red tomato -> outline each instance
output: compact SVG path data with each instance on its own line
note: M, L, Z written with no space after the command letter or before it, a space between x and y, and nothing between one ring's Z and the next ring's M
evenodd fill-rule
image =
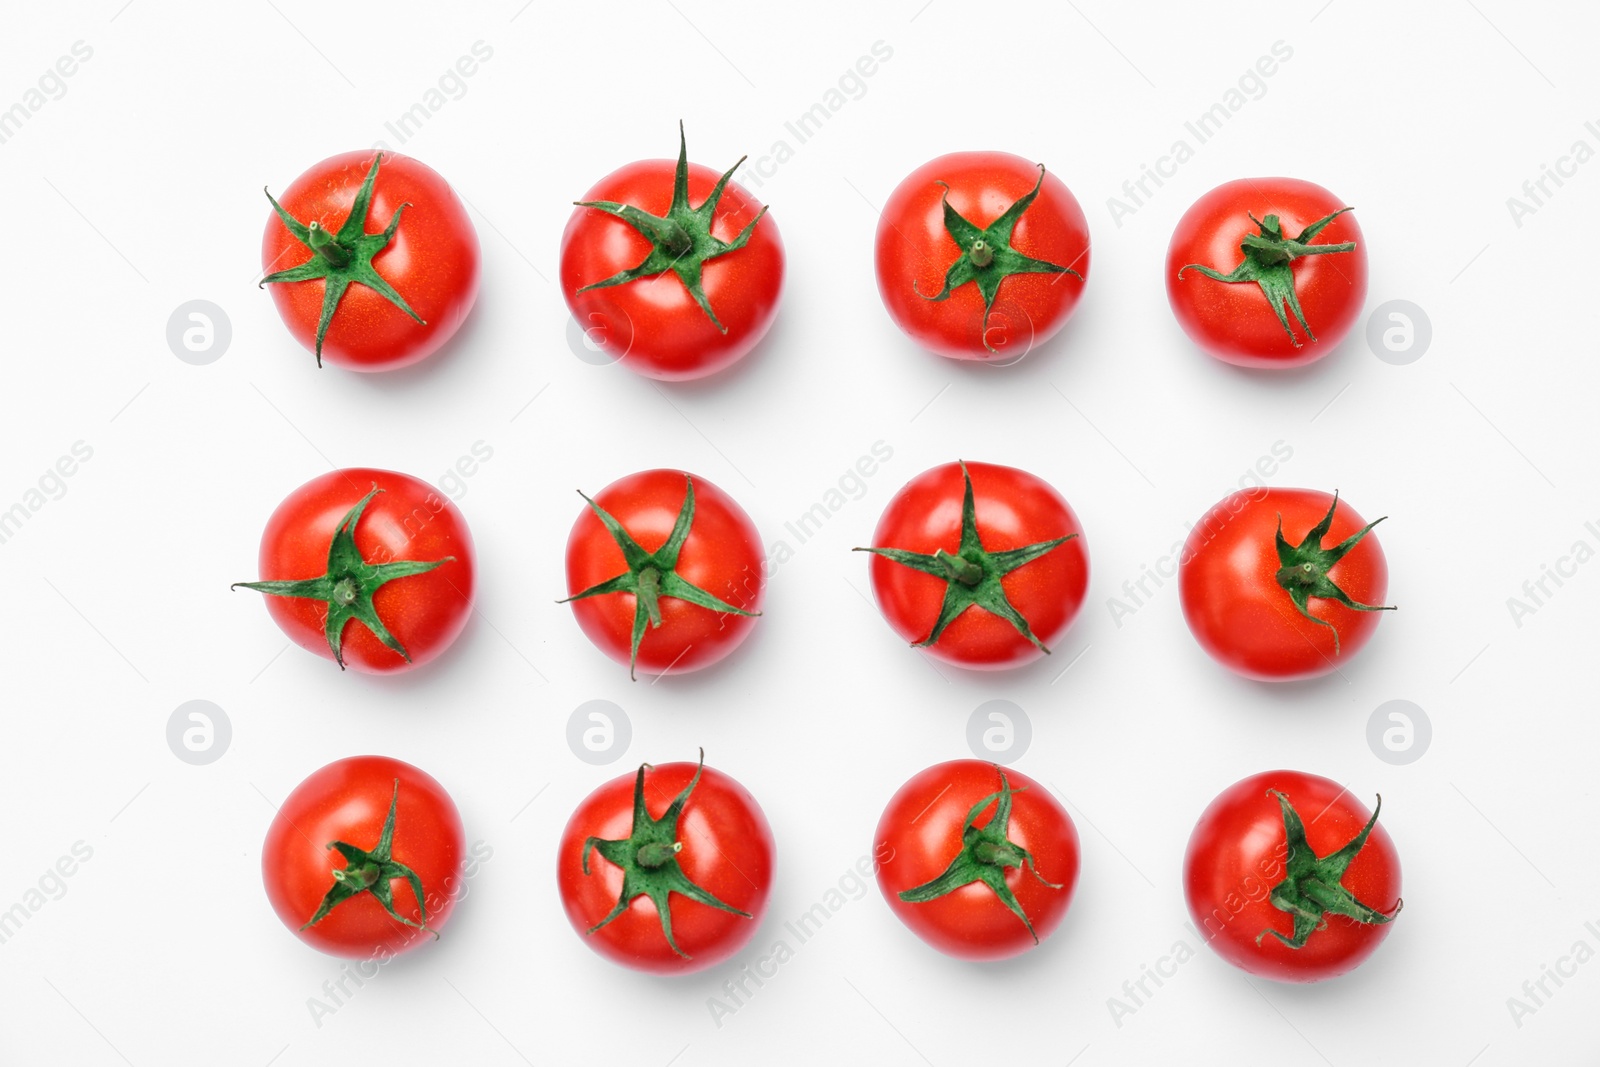
M438 781L409 763L381 756L357 756L330 763L303 781L282 804L271 824L262 850L262 870L267 896L280 919L306 943L335 956L388 958L435 939L448 921L461 890L461 868L465 858L464 831L456 806Z
M1074 312L1089 273L1090 239L1085 215L1069 188L1039 165L1003 152L961 152L940 156L914 171L894 191L880 215L875 244L876 275L881 298L893 321L918 344L943 356L959 359L1016 362L1056 334Z
M1082 607L1088 583L1089 561L1078 521L1068 503L1046 482L1017 468L977 462L944 464L918 475L891 500L874 532L871 564L871 583L881 612L897 634L947 663L974 669L1012 668L1036 659L1064 634Z
M714 769L681 762L657 766L647 764L598 788L581 803L568 822L559 847L557 869L559 890L571 925L596 952L620 964L653 974L683 974L704 969L731 957L751 940L765 911L773 877L775 850L770 828L758 803L736 780Z
M364 150L344 153L320 162L297 178L278 200L262 240L262 270L282 320L300 343L331 363L359 371L388 371L419 361L436 351L455 334L474 304L478 290L479 248L476 232L460 200L441 175L409 156Z
M259 561L263 581L236 584L269 594L266 605L276 624L298 645L367 674L405 671L434 659L458 637L472 611L476 560L466 521L454 504L425 482L398 472L356 467L327 473L306 483L287 497L272 514L263 533Z
M1002 959L1024 952L1050 936L1059 926L1072 899L1080 866L1079 838L1069 814L1045 788L1019 772L982 761L966 759L937 764L916 775L896 792L880 819L875 836L879 886L891 909L903 923L930 945L953 957L976 960Z
M1257 488L1234 493L1214 506L1188 536L1180 561L1180 600L1190 631L1211 657L1245 677L1260 680L1293 680L1320 676L1338 668L1365 645L1377 627L1387 589L1388 571L1383 551L1370 529L1383 519L1367 524L1349 505L1326 493L1304 489Z
M1185 895L1195 926L1222 958L1250 973L1279 981L1312 982L1341 975L1363 962L1389 933L1389 923L1401 908L1399 858L1390 836L1361 803L1333 780L1294 771L1274 771L1245 778L1220 794L1202 814L1188 843L1184 864Z
M570 601L579 624L592 643L614 659L653 674L681 674L719 662L746 638L758 613L765 586L764 557L756 527L738 503L707 480L676 470L657 469L633 474L610 484L592 499L573 526L567 546L566 565ZM620 523L620 535L608 530L601 513Z
M688 380L714 374L746 356L767 332L776 316L785 268L785 255L776 224L752 195L728 179L739 164L722 175L704 166L688 163L680 124L680 159L638 161L613 172L591 188L569 220L561 241L560 285L574 319L603 351L638 373L660 380Z
M1367 255L1361 231L1350 209L1321 186L1289 178L1260 178L1229 181L1204 195L1181 217L1168 248L1165 279L1171 308L1189 338L1215 358L1244 367L1282 368L1307 365L1336 349L1361 313L1367 287Z

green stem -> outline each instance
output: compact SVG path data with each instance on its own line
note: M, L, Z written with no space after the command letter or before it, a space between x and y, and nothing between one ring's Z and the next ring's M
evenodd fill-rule
M973 857L981 863L993 866L1019 866L1019 858L1015 849L1007 844L982 839L973 848Z
M636 854L636 861L639 865L648 869L657 869L674 860L682 848L681 843L650 842L640 846Z
M935 558L946 571L950 579L956 581L969 588L977 586L984 576L982 568L961 556L949 553L942 548L935 553Z
M653 627L659 627L662 620L659 603L659 593L662 575L660 571L653 567L645 567L638 574L638 599L644 606Z
M980 238L972 243L968 250L968 256L973 265L979 268L988 267L994 260L994 251L986 241Z
M343 248L317 221L313 220L308 226L308 242L314 252L335 267L343 267L348 265L352 258L350 252Z

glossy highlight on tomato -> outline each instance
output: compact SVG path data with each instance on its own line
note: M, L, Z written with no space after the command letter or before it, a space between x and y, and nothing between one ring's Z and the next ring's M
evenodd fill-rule
M269 215L262 243L263 281L291 335L323 361L356 371L386 371L416 363L437 351L457 332L473 306L478 292L480 252L476 232L459 197L441 175L416 159L395 153L364 150L336 154L305 171L275 199L282 212ZM330 284L343 274L354 275L325 324L325 299ZM366 211L355 210L367 179L372 180ZM316 227L318 234L295 234L290 221L303 228ZM394 227L386 242L380 236Z
M1387 830L1355 796L1329 778L1282 769L1245 778L1221 793L1205 810L1191 835L1184 860L1184 895L1196 929L1218 955L1251 974L1285 982L1312 982L1343 975L1367 959L1390 933L1392 920L1402 908L1399 855ZM1289 827L1297 822L1304 840L1291 841Z
M282 922L304 942L330 955L384 959L431 943L444 929L462 892L463 866L467 859L462 822L454 802L437 780L413 765L383 756L356 756L330 763L301 782L279 806L261 851L262 874L269 901ZM358 877L369 868L383 873L368 884L373 875Z

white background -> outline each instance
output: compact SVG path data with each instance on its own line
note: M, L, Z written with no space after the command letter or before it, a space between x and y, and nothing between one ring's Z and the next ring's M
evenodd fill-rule
M5 339L0 508L11 506L79 439L94 455L0 552L2 910L18 902L79 839L94 853L0 950L3 1063L316 1065L380 1055L416 1062L954 1063L1007 1054L1039 1063L1593 1064L1600 962L1587 962L1518 1027L1506 1002L1600 926L1593 679L1597 564L1586 565L1518 628L1505 603L1600 521L1594 459L1596 163L1586 164L1518 227L1505 204L1598 120L1592 9L1504 2L966 5L949 0L775 6L684 0L583 10L520 0L489 5L101 2L13 8L0 47L0 107L9 107L79 39L94 55L0 150ZM629 974L590 952L564 921L552 858L565 817L588 790L644 760L691 759L697 745L761 799L779 842L779 874L767 922L741 961L755 961L862 856L892 790L927 763L968 754L964 728L976 705L1003 696L1027 711L1035 739L1016 766L1060 791L1084 838L1084 876L1064 928L1037 953L985 967L943 959L896 923L875 890L847 905L720 1028L706 1006L735 967L676 981ZM785 138L796 151L758 187L785 239L790 273L778 324L753 358L719 380L672 388L574 358L554 274L570 200L625 161L673 154L681 116L694 160L719 168ZM266 199L321 157L397 138L385 130L481 39L494 54L403 148L442 171L471 206L484 250L483 293L457 343L419 368L380 377L317 369L255 286ZM284 494L332 465L382 465L436 480L479 440L494 450L459 498L481 552L481 612L445 659L410 676L372 680L289 647L254 595L227 590L253 574L260 527ZM1247 980L1192 939L1178 881L1185 839L1204 804L1236 778L1284 764L1385 797L1384 820L1404 859L1406 910L1375 957L1351 977L1309 988ZM1280 440L1294 449L1273 482L1339 490L1380 527L1398 610L1339 675L1290 687L1247 683L1211 664L1184 630L1173 584L1117 627L1105 605ZM1059 487L1083 520L1094 572L1090 604L1053 658L1008 676L934 669L893 636L870 603L860 544L905 479L956 456L1022 465ZM1044 162L1076 192L1089 216L1095 251L1085 299L1060 339L1009 369L957 365L914 349L880 309L870 263L876 210L903 175L935 154L993 146ZM322 763L368 750L414 761L442 780L492 853L440 943L389 967L316 1025L307 1004L341 965L303 946L273 916L259 884L258 849L277 801ZM1357 208L1373 270L1368 308L1403 297L1432 318L1433 347L1408 367L1378 361L1359 332L1304 373L1244 374L1198 354L1169 315L1160 275L1166 240L1183 209L1222 180L1280 172L1320 182ZM561 551L584 490L648 466L682 466L728 489L795 557L773 575L766 615L737 656L703 675L636 684L588 644L565 607ZM1105 205L1281 39L1294 54L1230 122L1119 228ZM568 714L588 699L615 700L633 720L633 747L609 768L580 763L564 741ZM216 701L233 721L232 747L209 767L180 763L164 740L168 715L195 697ZM1380 762L1364 739L1371 711L1397 697L1417 702L1435 725L1432 749L1408 767ZM172 309L201 297L227 310L233 345L213 366L180 363L164 340ZM807 544L783 530L880 439L894 458ZM784 131L881 39L894 54L807 144ZM1107 1002L1183 938L1200 952L1120 1026Z

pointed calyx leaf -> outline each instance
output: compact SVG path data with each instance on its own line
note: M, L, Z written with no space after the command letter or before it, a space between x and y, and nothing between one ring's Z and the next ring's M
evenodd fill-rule
M676 571L679 555L690 533L695 513L695 496L692 477L685 475L686 495L667 541L652 554L641 547L615 517L579 490L580 494L621 549L628 571L559 601L565 603L594 596L625 593L635 596L635 614L631 640L630 677L636 680L636 662L647 624L654 629L663 624L659 601L661 597L671 597L718 613L752 616L761 614L734 606L679 576Z
M725 172L702 203L692 208L689 203L686 140L680 120L680 150L675 172L672 202L665 217L653 215L635 206L609 201L576 202L577 206L598 210L623 221L653 243L651 253L636 266L579 289L577 293L619 285L672 271L718 330L724 334L728 332L715 313L702 287L702 270L704 262L743 248L767 210L765 205L730 243L712 235L715 211L731 177L747 157L743 157Z
M990 552L984 548L977 527L974 495L970 477L964 462L960 462L964 485L959 553L953 554L941 548L931 555L885 547L857 548L853 550L875 553L894 562L931 575L948 583L939 614L928 635L912 647L932 646L952 622L970 607L977 607L1009 622L1023 637L1046 654L1051 652L1034 634L1028 622L1008 600L1001 581L1003 577L1075 538L1075 534L1000 552Z
M1188 264L1178 270L1178 279L1182 278L1185 271L1193 269L1214 280L1231 283L1255 282L1259 286L1294 346L1301 347L1302 343L1294 334L1285 309L1292 312L1311 342L1317 340L1304 315L1296 291L1291 261L1304 256L1354 251L1356 242L1333 244L1311 244L1312 239L1340 215L1353 209L1345 206L1306 227L1298 237L1291 238L1284 235L1279 217L1272 213L1259 220L1247 213L1260 232L1245 235L1240 246L1244 258L1230 273L1224 274L1203 264Z
M695 774L658 820L650 816L644 797L645 778L652 765L642 763L636 775L633 798L633 821L629 837L612 841L590 836L584 843L581 860L583 874L590 874L590 852L596 852L623 872L623 883L619 898L610 913L585 932L591 934L621 916L638 896L647 896L655 907L664 937L674 952L685 959L692 958L677 945L672 930L669 894L677 893L695 902L749 919L751 914L726 904L687 877L676 859L684 846L678 838L678 822L703 772L703 752L701 748Z
M926 299L937 302L948 299L952 291L969 282L976 283L985 304L981 328L983 344L991 353L997 351L989 342L987 333L989 316L1003 280L1013 274L1044 273L1073 276L1082 281L1082 275L1071 268L1028 257L1015 250L1010 243L1017 222L1039 194L1046 169L1040 164L1038 180L1031 191L1010 205L1005 212L985 229L981 229L963 217L948 202L948 184L937 182L943 189L942 202L945 228L960 250L960 255L947 271L941 291L931 296L922 293L913 282L913 290Z
M1319 859L1309 847L1303 822L1287 796L1275 789L1269 792L1279 802L1284 820L1287 848L1286 873L1283 881L1272 889L1269 899L1273 906L1293 917L1293 936L1286 936L1276 929L1264 929L1256 938L1257 945L1269 934L1291 949L1303 948L1312 933L1326 927L1326 914L1341 915L1366 925L1387 924L1399 914L1404 902L1398 900L1392 912L1384 913L1361 902L1340 883L1345 871L1364 846L1381 810L1381 794L1371 817L1357 836L1335 852Z
M379 588L391 581L425 573L454 560L453 555L427 562L400 560L371 565L363 559L355 543L354 530L368 504L381 489L375 486L342 519L330 542L326 572L316 578L235 583L229 588L248 588L271 595L324 601L328 607L325 623L325 635L330 649L341 670L345 668L342 652L342 635L348 621L358 620L385 645L409 662L409 653L383 622L375 609L373 598Z
M1328 512L1307 534L1299 545L1290 545L1283 535L1281 514L1278 519L1275 542L1280 567L1275 576L1277 582L1288 594L1298 612L1314 623L1327 627L1333 632L1335 653L1339 654L1339 635L1336 627L1311 613L1307 605L1310 598L1333 600L1355 611L1395 610L1395 606L1374 606L1355 601L1330 579L1328 572L1386 516L1372 522L1339 544L1323 548L1322 541L1330 529L1338 501L1337 490Z
M325 280L324 297L316 333L316 357L319 367L324 338L345 290L353 283L360 283L374 290L420 325L427 325L389 282L378 274L372 263L373 258L388 245L400 225L402 214L409 204L400 204L381 233L367 233L365 228L375 182L383 156L381 152L376 154L348 215L336 234L331 235L316 219L305 225L294 219L267 191L267 196L279 218L294 237L312 253L310 259L298 266L266 275L259 285Z
M990 888L1007 908L1025 925L1037 945L1039 937L1006 880L1006 869L1022 867L1047 887L1059 890L1063 886L1048 881L1038 872L1034 859L1029 851L1009 840L1008 833L1013 796L1029 787L1012 788L1004 771L999 769L1000 790L981 799L970 809L963 824L961 849L942 873L931 881L899 893L900 900L910 903L922 903L942 897L968 884L981 882ZM991 804L995 805L994 814L983 827L976 826L975 821Z
M395 779L391 803L377 845L370 852L343 841L330 842L326 847L331 851L337 851L345 858L346 866L332 870L333 881L315 913L300 929L306 929L319 922L338 905L363 893L371 893L389 915L398 922L432 934L438 940L439 934L427 925L425 897L420 877L408 867L394 860L392 855L400 779ZM403 879L410 885L422 921L417 922L400 915L394 907L392 882Z

